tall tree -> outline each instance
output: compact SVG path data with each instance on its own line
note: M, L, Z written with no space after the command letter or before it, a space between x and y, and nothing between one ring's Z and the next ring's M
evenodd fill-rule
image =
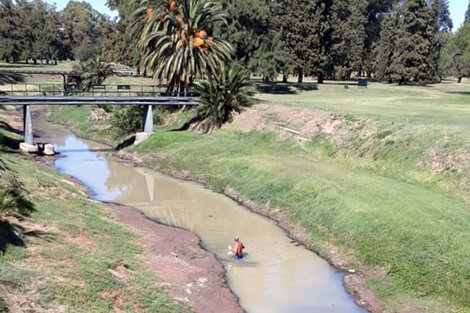
M331 77L329 78L348 79L351 73L350 59L348 56L351 51L351 43L349 35L350 28L352 25L348 23L351 16L351 11L349 3L349 0L334 0L332 6L329 18L329 22L331 29L331 61L333 65L334 73L328 73Z
M442 57L443 64L448 73L457 77L459 83L461 82L463 77L470 77L470 23L465 23L447 42L443 50Z
M132 33L131 21L132 13L141 6L141 1L125 0L108 0L107 4L110 9L119 11L119 19L112 22L114 29L111 36L112 37L110 45L104 43L102 45L113 46L112 53L118 58L113 61L126 65L136 67L138 72L140 73L141 54L137 46L137 42L138 38L135 38ZM107 50L102 50L102 56L106 58Z
M290 57L284 46L279 34L273 31L264 37L259 48L255 52L253 56L249 61L248 68L254 73L263 77L264 81L268 82L276 79L279 73L287 74L290 70ZM288 77L284 77L286 81Z
M100 51L100 36L98 24L101 16L98 12L94 10L89 3L70 1L64 9L64 24L69 44L73 53L72 58L76 58L82 60L86 60L90 58L98 56Z
M234 48L234 60L246 67L251 59L255 57L255 54L262 44L262 42L268 34L269 30L269 8L266 4L266 0L231 0L227 1L221 1L227 14L227 23L220 27L221 36L232 44Z
M347 22L346 33L347 39L349 42L349 48L347 56L351 73L355 72L357 76L362 76L366 65L366 43L367 35L366 31L367 21L367 12L368 0L351 0L350 5L351 14Z
M12 0L2 0L0 3L0 57L8 62L12 61L16 62L19 60L23 50L24 42L22 36L22 23L18 7Z
M448 33L452 31L453 27L453 22L451 18L449 7L449 1L447 0L427 0L429 6L433 8L433 10L437 11L438 19L439 31L441 32Z
M224 40L213 36L216 23L225 23L226 18L221 5L210 2L206 2L195 0L182 0L178 4L174 1L168 2L164 0L153 8L148 1L141 2L141 7L134 12L133 17L134 22L133 27L135 36L139 39L139 43L143 56L143 66L152 71L155 79L166 79L168 86L168 92L178 94L182 92L186 93L188 86L196 80L215 73L221 70L231 58L232 48L230 44Z
M466 12L465 11L464 23L470 22L470 2L469 2Z
M403 17L400 24L400 37L397 42L396 50L392 62L393 71L392 78L401 84L410 82L422 84L433 81L436 75L439 66L433 56L435 52L436 25L433 16L432 11L425 2L424 0L410 0L406 2L403 11Z
M295 72L298 76L298 81L302 83L304 74L316 76L319 83L322 83L325 77L333 72L333 67L331 59L332 29L329 22L333 0L324 1L316 0L312 1L308 0L279 0L272 3L272 15L274 29L281 31L281 40L285 43L288 50L292 57L292 66Z
M381 25L380 39L375 47L374 54L376 56L375 75L379 81L391 83L393 81L392 76L393 72L392 63L397 47L400 35L400 29L401 11L399 7L397 10L393 11L387 16L383 18Z

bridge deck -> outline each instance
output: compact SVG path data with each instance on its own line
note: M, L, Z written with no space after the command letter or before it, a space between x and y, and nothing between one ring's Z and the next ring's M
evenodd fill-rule
M199 105L197 98L187 97L140 97L136 96L102 97L91 97L69 96L55 96L51 97L43 96L0 96L0 105L79 105L146 105L178 106L186 105L193 106Z

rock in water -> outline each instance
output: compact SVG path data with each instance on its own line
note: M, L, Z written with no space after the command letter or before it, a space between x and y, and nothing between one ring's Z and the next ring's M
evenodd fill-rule
M42 152L46 155L51 156L55 155L54 145L52 144L45 144L44 147L44 152Z

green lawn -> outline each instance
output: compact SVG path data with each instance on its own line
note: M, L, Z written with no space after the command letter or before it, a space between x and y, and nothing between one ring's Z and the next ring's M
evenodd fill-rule
M74 61L59 61L57 65L51 64L47 65L45 64L41 64L38 60L38 64L33 64L31 61L27 64L23 62L21 63L12 63L0 62L0 71L4 70L7 71L55 71L59 72L66 71L72 71L74 65L78 63Z
M466 79L460 85L453 80L446 80L442 84L430 85L425 87L415 86L402 86L377 83L369 83L368 89L350 85L348 90L340 83L334 83L328 82L322 85L318 85L318 90L304 91L298 91L294 87L290 88L296 93L282 94L285 90L281 90L277 93L262 93L257 96L261 101L267 104L293 106L312 109L327 110L341 114L351 114L360 117L404 123L414 123L442 125L446 127L456 127L466 131L470 129L470 80ZM314 83L307 83L306 86Z

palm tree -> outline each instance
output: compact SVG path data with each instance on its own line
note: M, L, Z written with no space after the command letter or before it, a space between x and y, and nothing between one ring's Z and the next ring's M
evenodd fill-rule
M0 72L0 85L9 84L13 84L20 83L24 82L24 77L23 75L19 73L9 72Z
M216 128L220 128L224 123L233 121L233 112L240 113L247 107L252 106L252 98L253 92L250 87L249 76L245 71L239 68L233 68L228 71L226 70L217 75L212 75L208 80L197 83L195 89L200 95L200 105L197 110L197 114L200 121L199 125L204 132L209 132Z
M93 86L100 85L105 81L105 79L113 73L113 69L111 65L106 63L102 62L100 58L91 58L85 62L81 62L73 69L81 74L80 77L80 86L83 91L87 91L91 90Z
M142 66L152 71L155 80L165 79L168 84L167 93L186 93L188 86L197 79L201 79L220 70L224 69L226 63L231 60L232 48L228 42L213 36L214 26L218 23L226 23L226 16L222 10L222 5L208 1L198 0L178 0L178 4L175 0L140 0L140 6L132 15L133 34L138 38L138 44L143 56Z

